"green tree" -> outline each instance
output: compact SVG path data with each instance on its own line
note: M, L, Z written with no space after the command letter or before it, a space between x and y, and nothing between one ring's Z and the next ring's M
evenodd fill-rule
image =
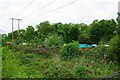
M7 41L12 41L12 32L10 33L8 33Z
M35 28L34 30L33 26L29 26L26 28L25 35L26 42L33 42L34 41L35 33Z
M71 40L70 41L74 40L77 41L79 40L80 30L79 32L79 27L75 26L74 26L70 29L70 36Z
M63 27L64 27L62 23L60 22L58 23L52 24L51 26L52 34L62 35L62 37L64 32Z
M80 31L79 42L82 43L91 43L90 40L90 27L87 25L83 23L79 24L80 26Z
M37 25L36 25L38 37L44 40L49 34L51 31L51 27L49 26L51 26L49 22L50 21L45 21L41 23Z
M114 32L116 30L116 26L117 24L116 23L113 19L109 20L104 20L104 19L100 21L96 20L92 22L94 23L90 24L91 29L90 27L90 35L91 41L97 43L101 40L106 41L108 41L115 35Z
M63 27L64 25L63 32L64 30L63 38L66 43L69 43L71 41L70 36L70 29L72 25L73 24L64 24Z

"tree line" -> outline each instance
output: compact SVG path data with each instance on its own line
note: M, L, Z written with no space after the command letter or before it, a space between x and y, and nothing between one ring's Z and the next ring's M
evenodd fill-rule
M83 23L79 23L75 24L74 23L62 24L61 22L57 23L53 23L52 25L49 21L40 22L42 23L38 24L34 27L30 25L25 29L21 29L19 30L20 34L20 42L23 43L36 43L38 45L40 44L47 39L51 38L60 37L61 41L64 43L69 43L73 41L78 41L80 43L84 43L93 44L93 43L97 44L101 42L106 43L109 41L110 41L111 38L117 34L117 24L115 20L114 19L108 20L104 20L104 19L102 20L95 20L89 25ZM4 46L5 42L11 42L12 40L12 32L11 32L7 34L2 34L2 43ZM18 30L16 30L13 32L14 36L14 42L18 43Z

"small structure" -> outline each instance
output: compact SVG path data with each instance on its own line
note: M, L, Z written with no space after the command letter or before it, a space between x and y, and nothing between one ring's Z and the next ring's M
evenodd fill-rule
M88 51L92 48L97 47L97 45L95 44L79 44L79 47L78 45L79 50L84 51Z
M79 48L92 48L92 45L90 44L79 44Z

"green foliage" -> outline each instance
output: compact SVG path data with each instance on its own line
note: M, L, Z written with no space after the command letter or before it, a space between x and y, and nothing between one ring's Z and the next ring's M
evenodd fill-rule
M22 74L18 77L23 78L44 78L44 77L41 72L40 72L36 70L32 68L34 67L28 67L30 68L26 68L23 73L20 73Z
M79 27L75 26L71 28L70 31L70 40L72 41L73 40L78 41L79 39L80 32Z
M28 26L26 29L25 33L25 37L26 41L30 43L31 42L33 41L35 36L33 35L35 35L35 31L33 27L34 26Z
M47 36L49 37L45 39L44 44L45 44L52 47L56 46L60 46L62 43L62 38L60 36L54 35L49 35L51 36Z
M111 20L104 20L104 19L100 21L97 20L93 21L93 23L89 26L91 27L90 32L91 41L97 43L102 39L106 40L104 41L109 41L112 36L114 36L114 32L116 29L117 24L116 23L113 19Z
M16 76L16 78L20 76L18 75L20 75L22 71L21 72L21 67L19 66L20 62L20 60L19 60L15 57L14 53L10 52L12 51L7 48L2 48L2 69L3 73L2 74L4 78L15 78Z
M36 31L33 26L29 26L25 29L27 30L22 29L19 31L20 33L20 42L34 43L39 44L40 44L47 38L51 35L58 35L62 37L64 42L67 43L72 42L72 40L79 41L81 43L99 43L99 41L108 42L116 33L117 32L116 29L117 24L116 24L115 20L111 19L112 20L103 20L105 19L98 21L99 20L92 21L94 22L89 25L83 24L85 23L75 24L71 23L67 24L63 24L59 22L59 23L50 24L50 22L48 21L41 22L40 24L36 25ZM14 34L14 41L17 42L18 42L18 31L17 30L13 32ZM4 41L11 41L12 37L12 33L9 33L7 37L6 37Z
M74 69L74 74L75 72L76 77L81 78L85 78L86 74L86 68L85 67L78 64L77 64Z
M89 52L90 56L89 54L87 58L86 55L80 56L67 61L68 60L61 60L55 57L49 58L47 58L41 55L32 54L26 53L27 54L15 52L12 51L8 48L4 47L3 49L2 47L3 53L4 53L2 58L3 64L3 77L9 78L10 77L17 78L15 77L22 78L94 78L92 77L100 78L108 75L113 73L114 72L118 70L118 66L114 62L110 62L106 63L101 62L102 59L100 58ZM105 49L101 47L98 51L99 53L100 51L99 50ZM97 53L96 55L98 55L98 53L97 52L97 47L95 53Z
M47 37L52 30L51 31L51 26L49 22L50 21L45 21L41 23L37 25L36 24L37 32L38 37L42 39L43 40Z
M120 58L120 53L119 55L120 49L119 44L120 46L119 40L119 36L117 35L115 36L110 40L109 45L108 51L108 55L111 59L111 60L119 62Z
M19 31L20 35L20 41L21 43L25 42L25 30L24 29L20 29Z
M70 31L72 24L64 24L63 27L64 25L63 29L64 33L63 34L63 40L67 43L71 42L70 35Z
M24 29L20 30L20 42L24 42L28 44L24 45L21 44L19 48L17 45L13 47L7 48L6 47L2 48L3 54L2 60L3 62L3 77L11 77L32 78L74 78L89 77L87 78L94 77L103 77L114 72L118 70L118 66L117 63L110 61L109 63L109 59L119 62L120 58L118 53L120 52L119 44L120 42L117 36L115 36L116 28L116 22L113 20L95 20L92 24L88 25L84 24L85 23L77 24L70 23L68 24L56 23L52 24L48 21L43 22L39 24L36 27L36 31L32 26L28 26L25 31ZM79 43L101 43L101 45L86 52L79 51L78 48ZM38 45L45 45L45 49L47 50L48 54L37 54L35 53L40 53L35 51ZM9 33L8 36L5 34L2 35L3 42L10 42L12 38L12 33ZM17 42L18 40L18 32L17 30L13 32L14 34L14 41ZM110 39L109 45L111 45L108 47L100 46L107 43ZM76 40L73 42L71 41ZM66 45L62 45L65 44L66 42Z
M2 46L3 46L7 45L4 43L9 42L13 41L12 40L12 33L8 33L8 37L7 34L2 34ZM20 42L25 42L25 30L24 29L20 29L19 31L20 35ZM14 30L16 31L13 31L14 41L16 43L18 43L18 30Z
M8 33L7 41L10 42L8 41L12 41L12 32L10 33Z
M90 27L88 26L83 26L86 28L82 30L81 29L79 39L79 43L84 43L82 44L87 43L91 43L90 38Z
M72 64L70 64L66 62L60 62L56 60L52 59L51 60L47 60L41 63L40 67L39 68L40 72L41 70L42 72L44 76L44 77L49 78L70 78L74 77L74 74L72 72L72 68L68 67Z
M77 42L72 42L74 43L69 43L62 47L61 51L60 52L61 58L66 59L70 59L77 56L78 54L78 47L79 43Z
M43 40L41 38L37 37L36 36L34 41L36 45L38 45L43 44Z
M93 48L93 49L89 51L84 54L86 57L87 58L91 59L89 60L97 61L98 59L101 60L102 60L102 59L106 54L107 56L106 49L107 51L107 47L103 46L99 46L95 48ZM91 56L92 56L92 57L91 58Z
M51 25L51 31L52 29L51 34L54 34L63 35L64 32L63 28L64 30L64 25L61 23L56 23Z

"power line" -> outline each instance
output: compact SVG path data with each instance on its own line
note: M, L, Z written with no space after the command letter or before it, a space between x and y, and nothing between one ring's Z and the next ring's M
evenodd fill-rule
M23 11L24 13L24 10L28 8L33 2L35 0L31 0L27 5L16 14L16 17L19 13L20 15Z
M76 2L80 0L75 0L77 1L71 2L69 3L61 6L52 10L46 12L38 16L42 16L50 13L59 9L63 8ZM37 16L36 15L36 17L37 17Z
M34 15L32 14L40 11L40 10L50 5L56 1L57 0L53 0L55 1L52 1L47 4L46 4L40 8L30 13L30 14ZM29 14L28 13L28 15L29 15ZM26 17L25 16L25 18L26 18Z
M52 1L45 5L33 12L33 13L42 9L48 6L56 1L57 0L53 0L55 1Z
M49 11L39 16L41 16L47 14L54 11L64 7L74 3L76 2L71 2L67 4L59 7L55 9Z

